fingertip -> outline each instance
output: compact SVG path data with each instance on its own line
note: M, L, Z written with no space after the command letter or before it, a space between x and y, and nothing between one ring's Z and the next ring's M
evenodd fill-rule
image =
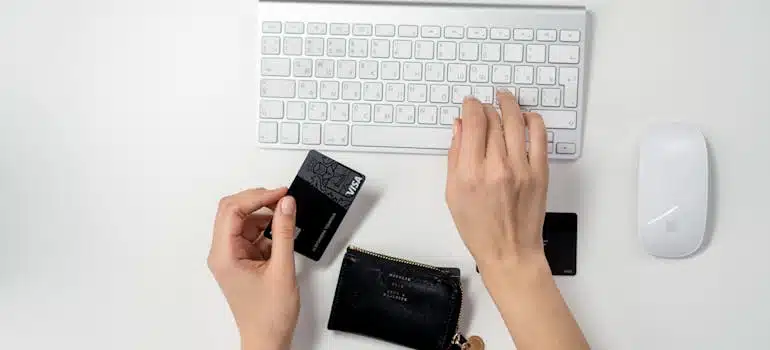
M296 213L296 203L295 199L291 196L285 196L279 201L279 205L276 207L279 209L279 213L282 215L294 216Z

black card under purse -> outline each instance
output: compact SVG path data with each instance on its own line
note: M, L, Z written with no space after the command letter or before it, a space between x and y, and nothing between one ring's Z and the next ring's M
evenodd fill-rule
M344 257L337 285L327 329L363 335L421 350L444 350L452 348L466 340L458 332L458 323L461 312L463 298L460 277L460 270L456 268L441 268L375 253L349 246Z

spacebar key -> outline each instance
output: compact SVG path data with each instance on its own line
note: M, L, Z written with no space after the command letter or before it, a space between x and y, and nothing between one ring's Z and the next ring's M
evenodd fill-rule
M353 125L351 131L351 143L353 146L374 147L399 148L430 149L447 150L451 142L452 134L452 130L447 128L394 127L388 126L364 125Z

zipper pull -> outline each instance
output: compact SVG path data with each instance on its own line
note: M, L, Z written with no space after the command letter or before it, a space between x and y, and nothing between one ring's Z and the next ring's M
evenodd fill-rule
M485 345L482 339L478 336L471 336L470 338L466 338L462 335L458 333L454 336L450 346L450 350L484 350Z

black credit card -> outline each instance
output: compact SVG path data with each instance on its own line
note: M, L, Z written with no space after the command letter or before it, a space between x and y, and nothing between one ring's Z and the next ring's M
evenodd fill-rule
M295 237L295 251L313 260L319 261L327 247L364 183L365 179L364 175L312 149L308 154L297 175L288 190L288 194L295 198L297 211ZM272 238L270 224L263 234L268 238Z
M561 275L572 276L576 275L577 245L577 213L557 213L547 212L545 218L543 228L543 234L544 250L552 275ZM479 271L477 266L476 270Z
M545 254L553 275L563 275L572 276L576 275L577 253L577 213L550 213L546 213L543 230L543 238Z

